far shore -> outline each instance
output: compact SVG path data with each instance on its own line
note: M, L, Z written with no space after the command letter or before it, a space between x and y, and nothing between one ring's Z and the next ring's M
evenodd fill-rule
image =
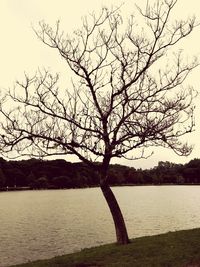
M95 186L78 187L62 188L51 187L49 188L40 188L22 187L6 187L0 188L0 192L11 191L21 191L38 190L59 190L76 189L83 189L96 188L100 187L97 185ZM200 186L200 183L188 183L176 184L172 183L160 184L133 184L129 183L131 184L113 184L109 186L112 187L116 187L133 186L137 187L141 186L143 187L146 186Z

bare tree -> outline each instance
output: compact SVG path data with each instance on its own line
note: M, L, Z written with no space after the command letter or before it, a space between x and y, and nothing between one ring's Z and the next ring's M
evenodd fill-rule
M138 7L139 14L145 23L139 27L133 17L129 19L125 27L119 8L111 9L103 8L98 16L93 13L88 17L83 19L83 26L81 30L76 31L71 38L63 34L58 21L54 30L46 23L40 21L36 34L43 43L57 50L66 63L68 69L72 71L71 88L63 89L59 82L59 74L53 75L46 71L40 71L33 78L26 75L23 82L17 82L15 88L9 92L1 102L1 124L2 132L0 141L2 151L9 154L15 152L21 155L43 156L72 154L98 171L100 178L99 184L110 209L114 221L118 243L125 244L129 242L128 236L123 217L118 204L108 184L108 172L110 161L115 157L132 159L146 157L145 149L151 146L160 146L169 148L181 155L188 155L191 151L192 147L180 141L180 137L187 133L192 131L194 125L192 100L195 92L192 88L184 88L183 84L189 73L199 64L195 58L189 62L185 60L181 51L176 52L172 58L167 61L170 49L190 34L197 25L194 18L190 18L185 21L170 22L170 15L177 1L173 0L163 0L152 6L147 5L144 11ZM140 154L136 153L140 149Z

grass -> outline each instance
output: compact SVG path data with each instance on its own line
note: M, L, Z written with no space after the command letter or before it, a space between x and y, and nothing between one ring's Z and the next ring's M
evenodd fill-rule
M124 246L120 246L115 244L110 244L88 249L85 249L80 252L57 257L47 260L42 260L14 266L21 267L87 267L97 266L120 267L190 267L196 267L200 266L200 229L194 229L192 230L188 230L180 231L154 236L137 238L132 240L130 244Z

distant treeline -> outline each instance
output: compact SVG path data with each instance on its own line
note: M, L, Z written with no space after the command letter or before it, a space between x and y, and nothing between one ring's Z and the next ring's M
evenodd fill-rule
M43 160L35 159L16 161L7 161L0 157L0 189L13 188L28 187L32 189L37 189L46 188L50 189L65 188L80 188L97 186L99 181L98 172L91 169L83 163L71 163L61 159L53 160ZM109 183L112 185L119 185L134 184L138 185L153 184L200 184L200 159L195 159L184 165L171 163L172 162L159 162L157 166L148 170L136 169L132 167L124 166L116 164L110 166L109 175Z

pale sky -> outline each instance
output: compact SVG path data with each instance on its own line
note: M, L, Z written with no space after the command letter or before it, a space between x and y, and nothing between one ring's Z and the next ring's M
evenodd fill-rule
M69 33L81 26L81 17L86 15L90 12L100 10L102 6L118 6L123 3L122 13L125 18L131 13L135 13L135 3L141 6L141 0L126 0L122 1L118 0L75 0L71 1L63 0L0 0L0 34L1 38L0 47L0 67L1 71L0 84L0 89L5 89L13 86L15 80L23 77L24 72L33 73L39 68L45 67L48 68L53 72L59 72L65 75L66 71L64 63L58 55L55 50L48 48L37 39L32 27L37 27L37 24L41 19L53 26L58 19L61 21L61 26L66 33ZM158 161L169 161L177 163L185 163L194 158L200 158L200 95L196 100L196 109L195 113L196 123L195 132L184 137L189 143L194 144L194 149L192 153L189 157L184 157L176 156L173 152L168 149L155 149L152 147L154 154L151 158L134 161L120 160L118 159L112 162L132 166L139 168L150 168L157 165ZM183 18L193 15L200 21L200 0L179 0L174 12L174 19ZM182 47L185 51L187 56L195 55L200 56L200 26L185 41L181 43ZM200 84L199 80L200 74L200 67L190 75L187 83L193 85L200 93ZM65 157L66 160L70 161L70 157ZM149 0L149 3L153 2Z

